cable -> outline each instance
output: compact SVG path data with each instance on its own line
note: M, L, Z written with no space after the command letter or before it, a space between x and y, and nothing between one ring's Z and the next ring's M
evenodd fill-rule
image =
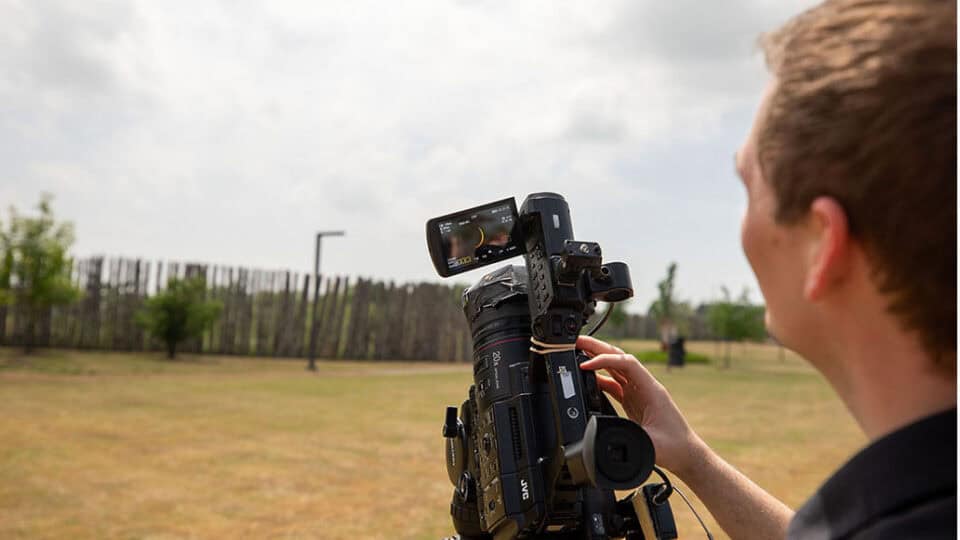
M596 323L592 329L587 332L587 335L592 336L600 329L607 320L613 311L615 307L615 303L609 303L607 308L605 312L602 316L600 320Z
M674 487L673 490L674 491L681 496L681 497L691 510L705 532L707 536L708 540L713 540L713 537L702 519L688 499L679 488Z
M663 480L662 487L659 492L654 495L652 499L653 503L658 505L666 503L670 495L675 491L682 498L697 519L706 534L708 540L713 540L713 537L706 525L689 500L678 487L673 486L666 474L655 465L653 469Z
M551 344L539 341L535 338L531 337L532 346L530 347L530 351L541 355L558 352L566 352L576 350L576 344ZM609 303L608 307L598 322L588 331L586 335L593 336L603 325L607 321L615 307L615 303Z
M666 474L658 467L654 466L653 470L660 476L663 481L661 490L653 496L653 502L658 505L665 503L674 490L673 486Z
M539 354L544 355L552 353L573 351L576 350L576 343L562 344L551 344L539 341L535 338L531 337L530 340L532 344L529 351Z

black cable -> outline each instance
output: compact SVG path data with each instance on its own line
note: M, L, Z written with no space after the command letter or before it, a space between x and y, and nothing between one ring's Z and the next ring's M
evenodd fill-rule
M672 493L674 489L667 475L658 467L654 466L653 470L663 481L661 489L653 496L652 501L658 505L665 503Z
M615 303L609 303L607 309L599 321L595 324L591 330L587 332L587 335L592 336L600 329L607 320L611 314L615 307Z
M658 467L654 466L654 470L663 481L662 487L652 498L652 502L657 505L666 503L671 494L675 492L680 496L690 509L700 524L709 540L713 540L713 536L700 516L689 500L679 488L673 486L666 474Z

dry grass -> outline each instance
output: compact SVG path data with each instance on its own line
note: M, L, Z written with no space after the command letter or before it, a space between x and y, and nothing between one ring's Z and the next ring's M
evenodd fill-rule
M451 492L444 468L439 430L444 406L461 403L471 378L468 366L440 364L322 362L318 375L307 374L300 362L204 357L171 363L150 356L50 351L26 361L13 351L0 349L0 538L437 538L451 531L447 510ZM753 346L735 352L731 370L696 365L666 374L661 366L650 367L672 392L696 429L726 458L791 505L797 505L863 441L839 401L817 375L790 354L781 364L773 348ZM702 537L690 513L674 501L683 537ZM651 345L627 341L625 348L637 350ZM708 354L717 354L710 344L693 346Z

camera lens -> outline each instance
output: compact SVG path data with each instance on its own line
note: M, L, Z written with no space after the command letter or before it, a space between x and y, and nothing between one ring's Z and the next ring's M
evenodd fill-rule
M620 426L609 426L605 429L601 429L597 435L595 446L595 455L597 468L602 475L615 482L629 482L646 470L649 452L645 446L644 440L638 437L636 432Z

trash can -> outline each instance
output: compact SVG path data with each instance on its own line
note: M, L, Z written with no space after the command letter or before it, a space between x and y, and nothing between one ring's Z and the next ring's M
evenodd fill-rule
M671 340L668 345L668 366L673 367L683 367L685 364L685 345L684 347L685 339L679 336Z

